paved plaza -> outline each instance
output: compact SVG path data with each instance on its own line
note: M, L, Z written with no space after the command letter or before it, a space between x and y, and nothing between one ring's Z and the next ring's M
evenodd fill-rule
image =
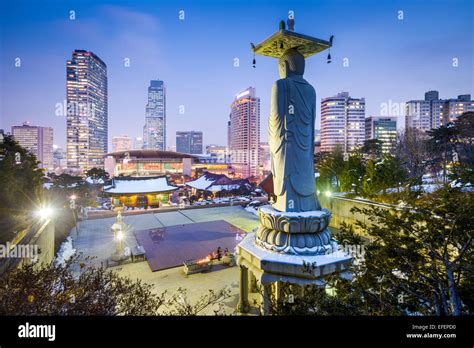
M216 265L208 272L195 274L187 276L183 273L182 267L176 267L160 271L153 272L147 262L137 262L135 263L126 263L113 268L122 274L154 285L158 293L165 291L172 295L178 288L186 289L188 293L188 298L190 302L196 301L211 289L217 291L223 288L231 289L231 297L226 302L226 313L234 313L238 298L238 268ZM136 231L202 222L223 220L246 232L250 232L258 226L258 217L239 206L207 208L158 213L124 216L123 220L128 227L125 237L125 245L131 249L138 244L134 232ZM72 229L70 234L73 239L73 247L81 254L94 257L94 263L101 265L106 265L115 249L113 234L110 229L116 218L99 219L80 221L77 229ZM207 312L202 314L212 314L212 307Z
M205 222L223 220L237 227L245 232L249 232L258 226L258 217L246 211L241 206L228 206L222 207L182 210L169 212L124 216L123 221L128 227L124 240L125 246L132 249L138 244L134 233L136 231L201 222ZM94 263L105 264L115 250L113 235L110 229L116 218L104 218L91 220L79 221L77 231L74 227L70 233L73 240L73 247L79 252L86 256L94 256Z
M159 229L135 231L135 235L138 242L145 250L147 260L152 271L157 271L182 265L184 261L205 259L211 253L216 253L219 247L221 251L228 250L232 252L244 236L247 233L224 220L216 220L218 221L198 222L191 224L185 224L166 227Z

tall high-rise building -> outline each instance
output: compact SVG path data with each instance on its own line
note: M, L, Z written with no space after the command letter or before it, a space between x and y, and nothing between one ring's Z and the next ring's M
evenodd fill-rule
M133 149L134 149L138 150L143 149L144 144L143 139L142 137L135 137L133 141Z
M12 135L16 142L17 142L35 156L40 163L40 168L53 169L53 129L49 127L32 126L25 122L22 126L12 126Z
M203 133L200 131L176 131L176 152L191 154L203 154Z
M415 128L424 131L428 131L439 127L455 120L461 114L468 111L474 111L474 104L469 94L463 95L459 95L457 99L439 99L439 91L427 91L424 100L411 100L405 103L405 108L406 128Z
M352 152L357 146L362 146L365 139L365 98L351 98L348 92L342 92L333 97L323 98L321 102L321 151L331 152L335 147L340 146L344 153Z
M67 61L67 79L66 83L67 93L67 168L87 170L94 167L103 167L104 161L104 156L107 152L108 142L108 95L107 66L99 57L90 51L76 50L72 53L72 59Z
M114 152L127 151L132 150L133 148L133 139L127 135L123 135L119 136L113 136L112 139L112 147Z
M366 134L365 136L366 140L372 139L376 139L382 141L382 151L385 153L392 153L394 149L396 144L397 132L397 117L385 116L370 116L365 119L365 130Z
M425 98L424 100L428 101L432 101L439 100L439 92L437 91L431 90L425 93Z
M439 99L439 91L427 91L424 100L411 100L405 103L405 109L406 128L415 128L420 130L427 131L440 126L443 122L444 114L443 116L444 101Z
M255 88L250 87L237 95L231 105L230 122L228 123L229 149L232 165L235 171L236 175L246 178L252 176L258 177L259 173L259 164L260 124L260 99L256 96L256 92Z
M471 99L471 95L468 94L464 95L460 95L455 99L444 100L444 105L443 111L444 115L444 124L449 122L453 122L461 115L466 112L474 112L474 100Z
M146 107L146 115L143 133L144 148L147 149L166 150L166 91L163 80L151 80L148 89L148 101Z

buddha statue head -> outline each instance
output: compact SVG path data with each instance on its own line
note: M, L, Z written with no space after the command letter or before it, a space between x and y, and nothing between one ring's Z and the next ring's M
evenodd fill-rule
M279 72L280 78L284 78L297 75L302 76L304 73L305 65L305 61L304 56L295 49L292 48L285 51L283 55L279 58Z

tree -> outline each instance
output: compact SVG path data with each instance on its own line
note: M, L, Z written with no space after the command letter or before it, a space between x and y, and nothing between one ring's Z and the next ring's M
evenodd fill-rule
M411 185L418 185L422 183L422 177L427 168L430 157L431 158L427 144L427 135L415 128L409 128L398 136L395 152L395 156L400 159L401 162L407 171L408 175L411 180Z
M378 208L366 209L352 209L356 212L361 212L369 216L370 224L358 223L359 227L372 237L373 241L368 249L364 278L384 277L389 292L393 294L405 294L409 301L401 303L392 301L391 306L399 306L411 312L418 312L423 314L456 315L474 310L463 307L459 292L467 285L467 281L472 278L473 251L472 240L473 232L474 194L445 186L439 190L418 200L415 205L396 211Z
M340 232L335 236L341 244L364 245L364 255L355 261L350 269L351 277L345 277L335 274L325 279L332 295L313 287L306 288L303 296L293 305L284 298L279 301L272 300L273 313L284 314L306 314L327 315L344 313L350 315L453 315L474 314L474 281L473 272L474 256L472 239L474 235L474 194L446 186L411 203L408 207L395 210L376 207L365 209L352 208L353 212L367 214L366 222L358 222L357 226L372 239L369 244L362 244L361 237L354 232L353 226L343 225Z
M377 176L376 167L377 162L373 159L368 159L365 172L362 182L362 193L364 196L369 198L375 196L379 189L379 185Z
M369 140L365 140L363 145L361 149L361 152L369 156L369 158L373 159L377 159L381 157L383 152L383 148L382 147L383 143L381 140L377 139L367 139Z
M180 288L169 297L166 292L157 294L152 285L121 276L115 271L93 266L88 264L88 259L76 257L69 260L65 265L53 264L46 266L27 264L20 268L9 271L2 275L2 281L0 285L0 315L104 315L108 316L121 315L196 315L205 311L214 310L216 314L222 313L223 303L229 296L229 290L211 291L200 297L196 302L191 303L187 300L186 291Z
M376 163L376 176L375 181L377 184L379 191L380 189L385 196L387 189L396 187L399 191L400 186L407 181L407 172L403 167L401 161L396 157L389 154L385 154L380 162Z
M455 145L458 134L458 130L453 123L449 123L445 126L442 126L427 132L430 137L428 141L428 145L430 150L437 156L435 159L442 163L443 175L443 182L447 182L447 169L448 165L452 160L453 151L455 150L456 145Z
M318 185L322 190L331 189L336 189L338 192L340 189L340 181L345 167L344 160L344 156L341 147L337 146L331 153L325 155L321 161L317 165L320 176L319 178Z
M344 164L344 169L341 175L341 190L344 192L353 192L358 195L362 187L362 179L365 173L366 167L363 157L359 151L356 151L350 155L348 159Z
M49 175L54 187L56 187L62 189L72 188L81 184L83 180L81 176L75 176L65 173L58 175L51 173Z
M109 178L109 174L103 168L99 168L95 167L90 169L86 172L86 177L90 177L93 181L93 183L99 183L99 180L107 181Z
M42 178L44 176L42 169L37 168L39 163L34 155L21 146L14 140L12 136L2 136L0 143L0 184L0 225L0 241L5 241L10 240L15 233L27 227L31 217L32 212L38 209L41 205L43 199Z
M450 179L463 186L472 186L474 182L474 112L466 112L457 118L454 123L457 133L457 137L455 145L456 157L457 161L453 161L453 165L449 178Z

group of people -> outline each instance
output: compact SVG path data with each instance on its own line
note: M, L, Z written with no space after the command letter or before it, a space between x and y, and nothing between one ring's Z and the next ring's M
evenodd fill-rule
M219 246L216 251L211 252L208 256L209 259L212 260L216 259L219 261L220 261L223 255L227 255L229 252L228 248L225 248L223 252L222 250L223 249Z

